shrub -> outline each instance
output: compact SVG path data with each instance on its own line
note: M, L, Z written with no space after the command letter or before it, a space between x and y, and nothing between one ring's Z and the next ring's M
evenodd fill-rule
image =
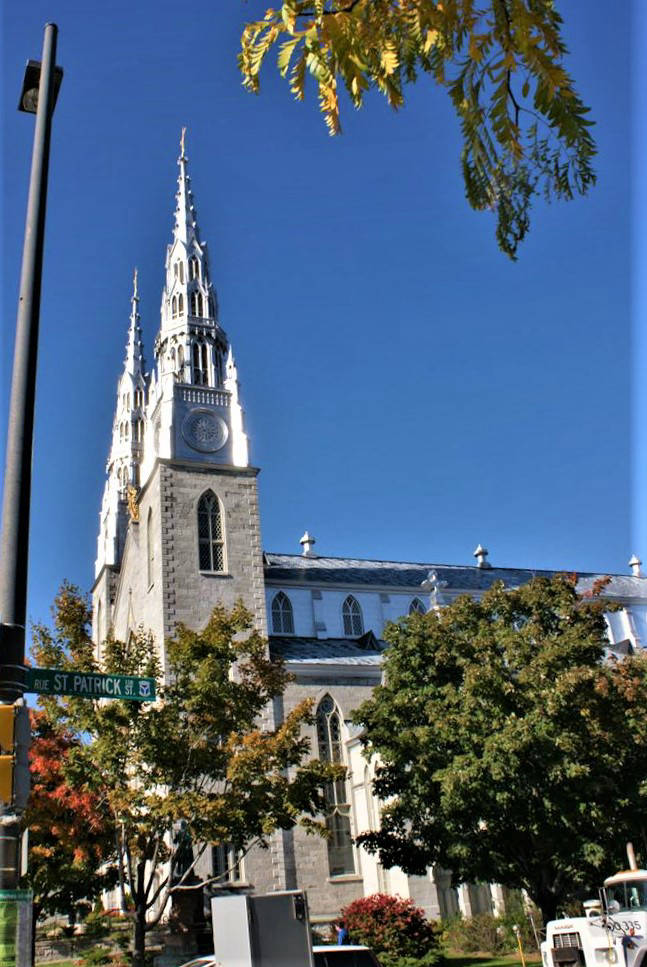
M400 957L385 953L379 955L382 967L443 967L445 960L443 953L438 949L428 951L424 956L419 958L403 956Z
M354 901L341 910L341 917L348 931L351 942L368 946L374 950L386 967L415 967L406 961L424 962L424 967L431 967L442 959L438 947L434 925L427 920L422 909L416 907L410 899L378 893Z
M111 952L107 947L94 947L84 952L81 956L79 962L84 967L101 967L110 963L111 957Z
M444 929L444 941L449 948L463 953L486 952L494 954L503 952L505 948L498 918L490 914L478 914L465 919L460 914L445 922Z
M467 919L459 915L443 923L443 942L448 948L464 953L482 952L494 954L507 953L515 953L519 950L514 926L519 928L523 948L527 951L536 950L536 942L527 912L520 906L500 917L496 917L492 914L479 914Z
M85 927L84 936L89 939L100 940L105 938L109 932L109 922L103 909L96 909L87 915L84 922Z

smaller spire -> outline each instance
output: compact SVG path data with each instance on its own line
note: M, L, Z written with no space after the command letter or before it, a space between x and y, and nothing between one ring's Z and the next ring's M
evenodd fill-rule
M125 366L127 372L134 376L143 374L145 368L144 363L142 336L138 306L139 301L138 290L138 271L135 267L133 278L133 293L131 297L131 311L129 324Z

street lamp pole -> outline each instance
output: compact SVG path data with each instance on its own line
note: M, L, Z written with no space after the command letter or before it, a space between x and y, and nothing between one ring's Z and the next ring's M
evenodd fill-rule
M19 109L36 115L17 319L7 440L3 503L3 525L0 555L0 702L12 704L24 694L26 682L25 659L25 639L32 448L39 317L49 155L52 114L63 71L55 66L57 30L56 24L46 24L41 63L29 62ZM0 816L0 889L15 889L20 875L19 862L20 823L16 810L21 803L7 805ZM27 768L24 762L16 762L16 768Z

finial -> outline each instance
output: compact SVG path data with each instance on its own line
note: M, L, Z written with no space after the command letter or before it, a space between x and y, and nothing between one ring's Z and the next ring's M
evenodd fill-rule
M634 553L628 563L632 570L633 576L638 577L643 577L641 569L642 561Z
M138 301L138 272L137 267L135 267L133 277L133 299Z
M482 568L491 568L492 565L487 561L488 552L487 548L484 548L480 543L473 553L477 560L477 567Z
M181 160L185 158L185 145L186 125L181 130L180 146L181 150L180 158Z
M300 543L303 547L303 556L308 557L317 557L313 550L313 547L316 542L315 538L309 535L308 531L306 531L303 536L300 540Z

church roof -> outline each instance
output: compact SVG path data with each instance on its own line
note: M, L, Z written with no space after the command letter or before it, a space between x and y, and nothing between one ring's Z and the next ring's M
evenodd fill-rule
M402 589L417 592L433 571L436 580L445 591L466 592L487 590L497 580L509 587L519 586L535 577L552 577L557 570L492 567L480 567L473 565L451 565L431 563L415 563L283 554L265 552L265 579L268 584L328 585ZM647 578L624 575L609 575L611 582L604 590L605 596L623 598L641 598L647 601ZM578 573L578 588L582 591L590 590L595 581L606 575L590 573Z
M329 638L323 639L295 636L283 637L270 635L269 640L271 658L278 658L291 663L331 665L343 664L361 666L379 666L386 643L372 637L364 647L359 639Z

